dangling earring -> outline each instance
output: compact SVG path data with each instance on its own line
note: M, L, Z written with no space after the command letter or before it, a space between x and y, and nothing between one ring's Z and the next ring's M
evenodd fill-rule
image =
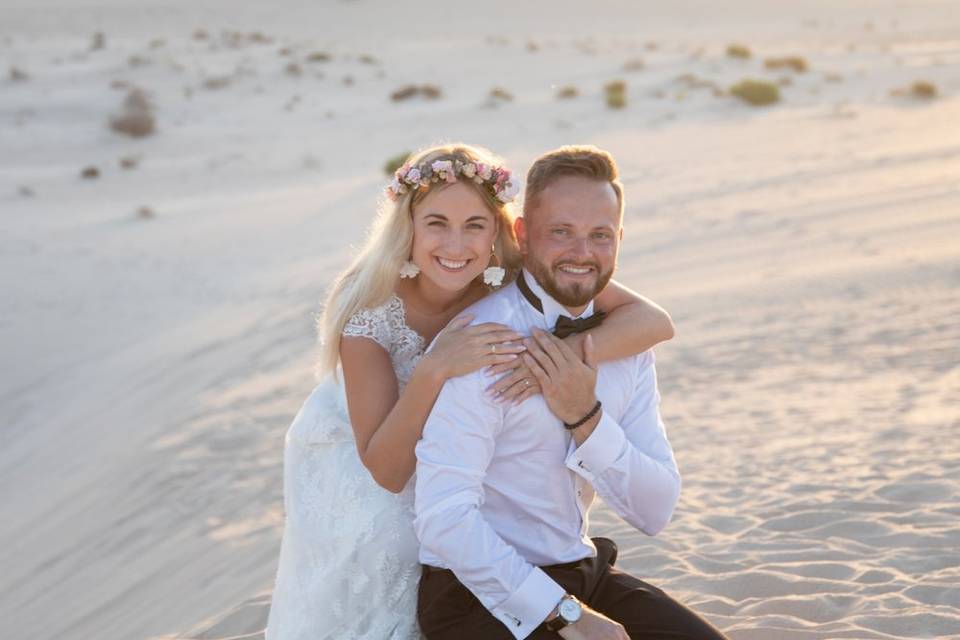
M421 271L419 267L413 262L411 260L407 260L402 265L399 272L400 278L413 278L417 276Z
M495 264L485 269L483 273L483 279L484 283L493 287L500 287L506 272L503 268L497 266L498 260L495 253L495 245L492 245L491 252L491 257Z

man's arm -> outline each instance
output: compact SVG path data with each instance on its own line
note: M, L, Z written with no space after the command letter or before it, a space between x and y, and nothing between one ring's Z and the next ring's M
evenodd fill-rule
M671 518L680 494L680 477L660 413L654 354L650 350L637 357L636 379L631 400L620 422L604 412L592 432L567 458L566 466L590 482L605 502L630 524L650 535L655 535L665 527Z
M572 431L577 447L564 462L569 468L592 484L596 491L618 514L635 527L650 535L656 535L669 521L679 497L680 478L659 412L659 401L653 352L647 351L634 358L633 385L628 405L619 423L604 410L594 415ZM534 341L527 341L528 351L522 358L537 378L545 400L553 413L567 424L575 424L590 413L596 402L597 367L590 337L584 339L583 360L561 340L545 332L534 330Z
M495 438L503 425L502 407L484 397L485 381L479 372L462 377L449 379L444 385L424 428L423 435L416 448L417 466L416 475L415 528L423 550L440 559L480 601L517 638L525 638L547 617L564 594L564 589L539 568L529 563L497 534L478 511L484 499L483 481L494 452Z

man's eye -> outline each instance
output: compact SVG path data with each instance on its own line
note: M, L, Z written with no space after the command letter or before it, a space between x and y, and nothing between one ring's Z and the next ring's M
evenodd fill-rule
M610 237L608 233L602 232L598 232L594 234L594 238L600 240L606 240Z
M555 235L564 235L568 234L566 229L559 228L557 229L553 229L552 232Z

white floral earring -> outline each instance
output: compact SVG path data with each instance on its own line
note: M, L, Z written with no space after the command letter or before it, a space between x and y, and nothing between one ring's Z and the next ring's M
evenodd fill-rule
M421 271L419 267L413 262L410 260L406 260L403 264L400 269L399 274L401 278L413 278L417 276Z
M483 279L484 283L493 287L500 287L503 281L506 271L499 266L495 265L494 266L490 266L483 271ZM495 245L493 245L491 249L491 257L495 260L497 260L495 252Z

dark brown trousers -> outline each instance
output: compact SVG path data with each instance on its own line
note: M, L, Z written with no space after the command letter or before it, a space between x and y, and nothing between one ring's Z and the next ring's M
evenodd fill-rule
M624 625L631 639L658 640L725 640L725 636L693 612L659 589L613 567L617 554L616 544L607 538L592 538L598 550L597 557L584 559L578 562L541 567L550 577L591 608ZM515 640L508 628L490 613L451 571L424 566L418 594L418 618L421 630L428 640ZM560 640L560 635L545 629L541 623L528 638L535 640Z

